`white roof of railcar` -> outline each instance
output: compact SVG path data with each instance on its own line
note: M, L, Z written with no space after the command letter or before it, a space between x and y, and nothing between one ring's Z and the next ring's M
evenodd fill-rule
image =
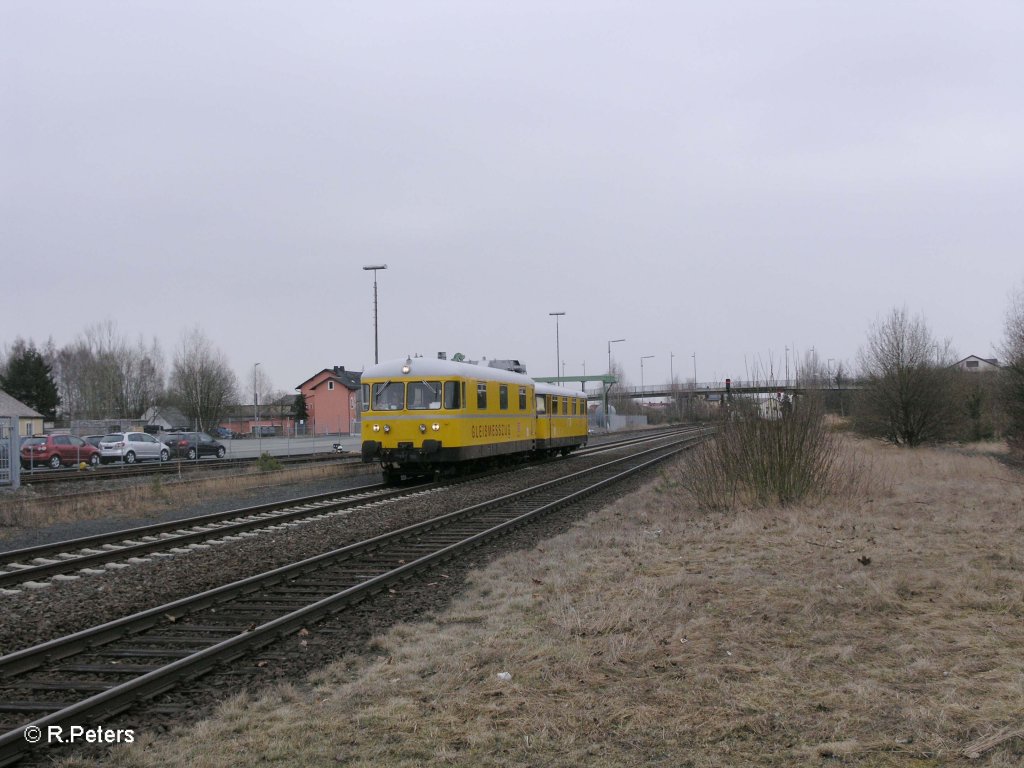
M576 390L550 383L542 382L535 383L535 394L552 395L571 397L586 397L586 393L581 390Z
M533 380L526 375L484 365L431 358L422 358L418 357L385 361L367 368L362 374L362 382L372 379L394 379L406 377L415 379L446 378L469 378L485 381L496 381L521 385L534 384ZM403 372L403 367L408 364L411 371L407 374Z

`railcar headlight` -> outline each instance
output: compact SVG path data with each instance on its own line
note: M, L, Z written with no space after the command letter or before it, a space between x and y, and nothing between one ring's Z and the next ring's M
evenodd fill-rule
M421 434L425 433L427 428L425 424L420 424L419 426L419 430Z
M386 425L388 424L384 425L383 430L386 433L390 433L391 429L390 425Z
M375 432L379 432L381 428L379 424L373 424L371 429Z
M439 431L440 427L440 423L433 423L431 427L433 431Z

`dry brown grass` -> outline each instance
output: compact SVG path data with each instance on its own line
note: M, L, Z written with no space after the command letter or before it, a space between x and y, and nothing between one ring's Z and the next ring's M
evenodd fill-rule
M257 490L270 484L299 483L366 472L365 467L327 463L285 468L274 472L271 480L254 466L241 473L212 472L208 474L186 473L179 476L170 474L150 476L128 486L106 491L85 491L77 495L63 496L26 488L0 497L0 540L32 528L78 520L105 519L132 519L158 513L171 507L178 508L223 495L233 495Z
M317 675L307 688L286 687L229 701L215 718L166 741L150 739L115 754L110 765L205 767L247 765L329 766L778 766L835 764L865 766L1021 765L1024 752L1024 550L1024 487L1020 478L991 458L934 449L909 450L849 441L866 464L886 468L887 475L841 501L814 506L699 513L680 500L668 473L638 494L625 498L536 549L509 556L478 572L466 594L436 620L398 627L380 639L377 658L348 658ZM973 743L985 750L982 761L968 761L963 752Z

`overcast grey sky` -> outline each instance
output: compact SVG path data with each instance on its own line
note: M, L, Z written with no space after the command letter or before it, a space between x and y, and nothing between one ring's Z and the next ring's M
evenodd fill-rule
M184 329L198 322L245 382L257 360L277 388L289 390L325 366L360 368L373 363L372 278L362 265L388 263L379 275L381 359L444 351L522 360L534 376L555 374L557 310L566 373L604 373L609 338L629 380L654 382L675 374L702 380L745 377L757 363L782 368L786 347L852 363L872 320L904 304L964 354L994 355L1010 291L1024 279L1024 45L1024 5L1017 1L683 2L143 2L0 0L0 227L4 304L0 347L19 336L66 345L93 322L111 318L129 338L159 339L169 360Z

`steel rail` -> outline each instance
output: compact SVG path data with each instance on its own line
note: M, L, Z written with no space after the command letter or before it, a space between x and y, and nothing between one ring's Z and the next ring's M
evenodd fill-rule
M155 657L186 654L171 663L70 705L48 702L56 710L0 736L0 766L8 765L33 746L22 738L26 728L33 726L45 732L49 726L74 723L87 718L107 718L130 707L133 703L153 696L276 639L323 616L337 612L383 588L491 538L595 492L698 443L703 435L689 436L550 481L299 562L70 635L0 657L0 679L9 690L12 677L130 635L135 640L146 628L173 629L181 617L235 600L217 615L231 619L231 610L245 611L238 598L286 581L294 584L302 574L321 573L325 567L349 565L359 554L376 553L375 561L358 566L361 571L384 560L380 572L298 609L273 618L247 630L235 629L236 635L194 652L153 653ZM423 554L405 562L413 536L430 532L442 542ZM540 501L524 512L516 506L529 497ZM388 562L385 547L392 543L401 545ZM506 508L505 519L493 522L499 508ZM569 483L577 485L568 491L552 492ZM475 518L478 530L462 530ZM30 711L23 705L15 706L16 711ZM322 578L306 589L313 591ZM445 534L445 527L459 529Z
M260 457L247 457L227 459L219 459L174 457L162 462L141 462L129 465L121 464L107 464L85 470L74 468L51 469L46 465L39 465L38 469L21 471L21 484L38 486L61 483L73 483L156 475L169 475L206 469L220 471L232 469L246 468L258 461ZM322 463L331 462L359 464L361 460L358 456L353 457L331 452L320 452L308 454L293 454L289 456L274 456L276 460L284 464Z
M423 491L426 484L410 485L397 489L376 484L346 491L330 493L151 525L3 553L0 557L4 566L11 568L22 560L44 558L44 554L79 552L70 556L0 572L0 588L4 588L125 559L271 527L306 518L315 517L366 504L391 500ZM93 546L107 545L113 548L100 551L89 551ZM161 534L167 534L151 541L136 541Z

